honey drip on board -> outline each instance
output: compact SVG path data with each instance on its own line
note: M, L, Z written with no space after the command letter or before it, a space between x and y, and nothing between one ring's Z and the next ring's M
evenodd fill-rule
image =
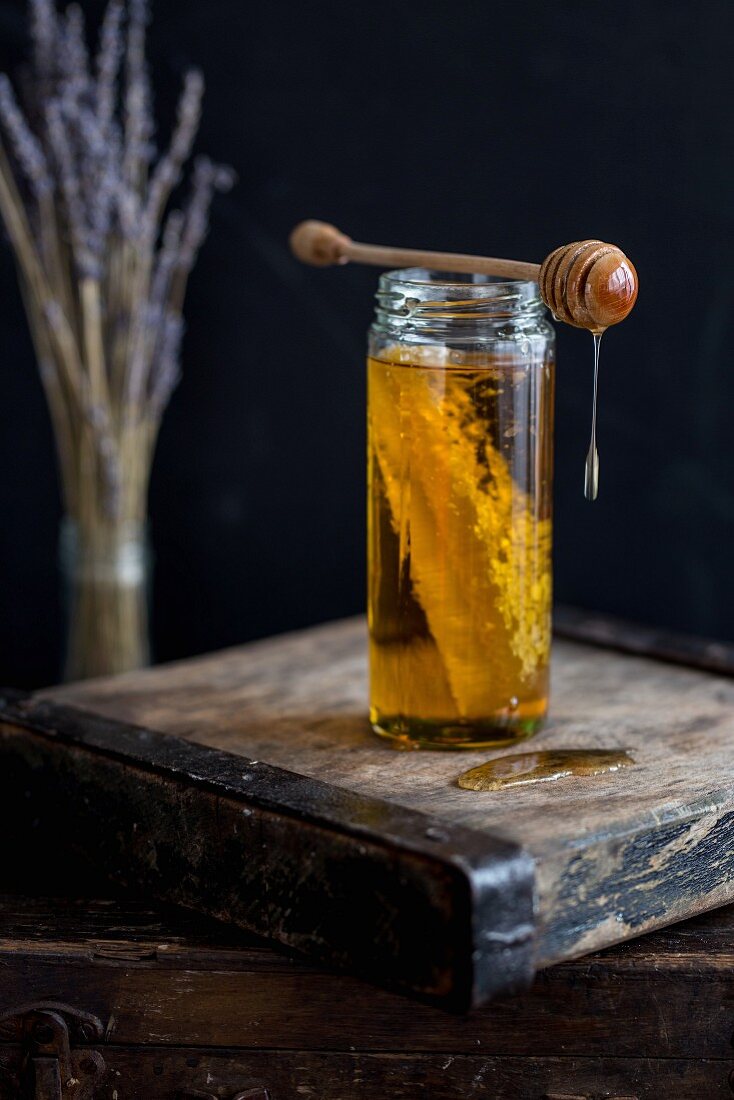
M471 769L458 777L458 786L466 790L481 791L497 791L508 787L525 786L572 777L589 777L612 772L631 766L636 762L625 750L571 749L567 750L547 750L503 756Z
M601 340L604 330L592 332L594 344L594 369L591 437L585 465L585 473L584 494L587 500L593 501L598 497L599 474L599 459L597 445L597 408L599 357Z

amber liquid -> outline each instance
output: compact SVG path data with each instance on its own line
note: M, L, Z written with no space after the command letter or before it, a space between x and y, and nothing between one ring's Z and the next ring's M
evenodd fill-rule
M528 786L580 777L587 778L615 772L634 765L635 761L626 750L582 749L558 749L501 756L463 773L458 779L458 786L467 790L487 792L502 790L509 787Z
M439 347L397 348L369 361L369 603L371 678L371 720L375 731L407 747L461 748L510 744L537 731L547 711L550 639L551 585L552 366L450 352Z

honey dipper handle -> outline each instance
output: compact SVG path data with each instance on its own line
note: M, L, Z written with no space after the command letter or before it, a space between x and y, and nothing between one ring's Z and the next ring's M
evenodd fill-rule
M508 259L420 250L358 243L350 241L343 251L347 259L354 262L389 268L420 267L451 272L494 275L514 279L538 280L540 269L539 264Z
M540 265L522 261L367 244L353 241L334 226L323 222L310 220L301 223L291 232L290 245L297 258L306 263L318 266L354 262L387 268L421 267L452 272L486 274L515 279L539 280Z

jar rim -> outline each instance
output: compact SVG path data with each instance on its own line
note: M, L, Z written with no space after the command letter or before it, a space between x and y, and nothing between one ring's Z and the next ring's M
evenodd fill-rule
M392 290L404 287L412 287L453 290L460 290L463 297L491 300L505 298L522 299L529 303L540 296L538 281L522 279L510 279L479 273L465 273L414 267L386 271L381 274L379 282L381 290Z
M508 280L489 275L430 270L417 267L384 272L380 277L376 297L375 327L401 332L406 338L412 333L416 336L430 334L446 337L459 331L468 337L469 330L479 325L495 327L504 323L521 324L535 324L546 314L538 283L532 280Z

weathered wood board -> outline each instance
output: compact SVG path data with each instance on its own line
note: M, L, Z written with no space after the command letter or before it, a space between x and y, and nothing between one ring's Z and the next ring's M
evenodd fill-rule
M48 805L60 791L78 819L74 844L105 862L116 877L141 879L152 892L212 912L380 981L465 1007L527 983L534 971L722 904L734 897L734 682L723 676L569 641L556 641L553 669L552 721L531 746L623 748L632 753L636 765L616 773L484 794L457 788L457 774L501 752L397 753L374 737L365 717L366 669L364 624L355 619L124 677L59 688L6 707L1 751L25 762L32 776L44 775Z

